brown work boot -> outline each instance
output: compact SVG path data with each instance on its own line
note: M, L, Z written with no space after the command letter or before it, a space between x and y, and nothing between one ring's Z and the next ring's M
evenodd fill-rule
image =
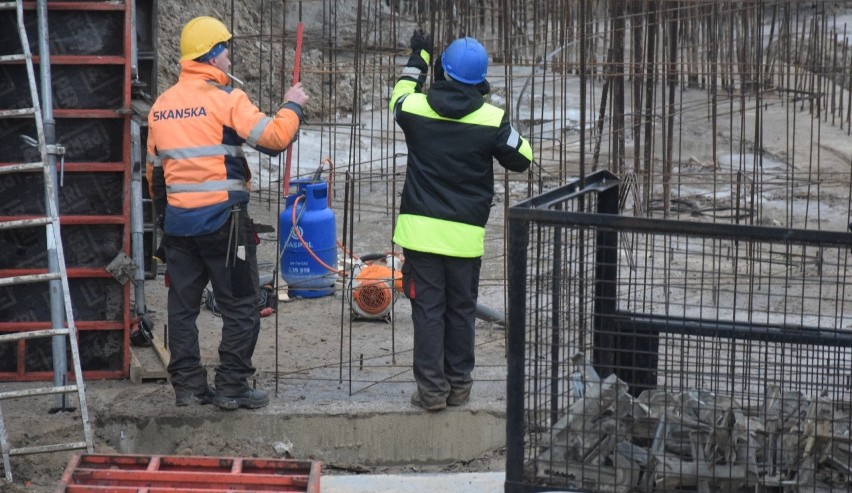
M444 409L448 406L446 401L439 401L432 403L425 403L421 398L419 390L416 390L411 399L412 404L419 407L431 412L439 411Z

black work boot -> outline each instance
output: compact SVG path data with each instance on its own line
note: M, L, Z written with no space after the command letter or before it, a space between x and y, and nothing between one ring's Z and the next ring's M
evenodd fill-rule
M239 408L255 409L267 406L269 402L269 397L266 391L258 389L246 389L242 394L231 396L227 396L217 393L213 399L213 403L222 410L235 410Z
M215 394L215 390L209 386L205 390L199 393L194 393L190 391L175 391L176 398L175 403L176 407L183 407L193 405L206 405L212 402Z

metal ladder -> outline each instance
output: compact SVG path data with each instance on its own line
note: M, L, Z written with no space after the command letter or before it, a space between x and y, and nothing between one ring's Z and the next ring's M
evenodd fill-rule
M67 337L73 362L75 385L60 385L54 380L54 386L13 391L0 392L0 404L3 400L48 395L62 395L77 392L84 437L83 441L15 448L10 448L6 429L0 405L0 448L6 480L12 482L10 456L83 449L93 453L93 441L86 402L85 391L69 288L68 279L61 237L56 182L56 166L50 155L60 153L58 146L49 146L46 140L31 51L25 27L23 0L12 2L0 2L0 10L16 10L19 35L23 50L22 54L0 56L0 62L24 62L27 71L32 107L19 109L0 110L0 118L30 118L34 120L37 133L37 144L41 158L40 162L16 164L0 167L0 174L43 171L46 216L0 222L0 230L27 228L45 226L48 258L51 259L48 273L15 276L0 278L0 287L28 283L50 283L51 304L60 303L64 304L64 317L56 315L63 310L51 309L52 328L0 335L0 343L47 337ZM61 375L64 384L65 368L54 368L54 372ZM61 301L53 292L58 289L61 293ZM48 63L48 56L43 56L40 63Z

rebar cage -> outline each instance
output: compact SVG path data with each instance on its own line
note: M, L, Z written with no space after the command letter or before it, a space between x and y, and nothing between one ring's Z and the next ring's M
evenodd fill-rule
M551 491L556 488L602 492L655 491L847 491L852 489L852 331L852 287L846 270L852 239L848 233L633 217L619 214L620 183L617 177L603 170L509 208L509 300L506 492Z

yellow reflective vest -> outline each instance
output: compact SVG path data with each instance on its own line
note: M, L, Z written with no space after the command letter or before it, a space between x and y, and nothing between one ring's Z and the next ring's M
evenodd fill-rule
M398 125L404 132L408 149L406 176L400 203L400 212L394 233L394 242L403 247L418 251L465 258L481 257L484 252L484 234L494 194L493 163L495 159L504 168L518 172L527 170L533 159L532 146L510 124L503 109L487 103L477 87L449 80L434 81L427 95L420 91L424 78L417 67L407 66L391 94L390 108Z

